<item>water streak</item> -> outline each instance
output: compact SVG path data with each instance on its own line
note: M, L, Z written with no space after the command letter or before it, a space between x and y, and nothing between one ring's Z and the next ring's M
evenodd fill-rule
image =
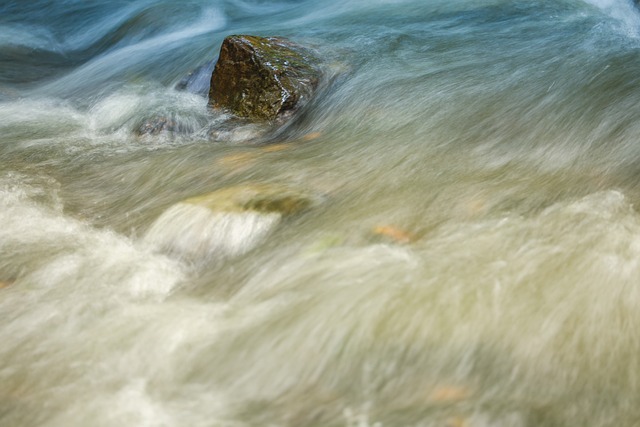
M214 0L111 2L39 1L0 5L0 425L23 427L125 426L137 427L285 426L438 427L636 426L640 415L640 336L637 332L640 266L640 145L639 13L632 0L493 1L467 0L387 0L365 1ZM207 73L226 34L281 35L310 46L325 60L326 88L292 122L263 138L266 125L239 125L207 107ZM294 215L214 211L184 202L228 188L296 188L323 200Z

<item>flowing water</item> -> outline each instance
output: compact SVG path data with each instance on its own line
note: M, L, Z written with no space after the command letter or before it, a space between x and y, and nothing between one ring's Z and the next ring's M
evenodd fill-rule
M640 128L640 14L631 0L184 0L74 0L14 2L0 2L0 427L424 426L433 427L640 426ZM283 35L314 49L325 61L326 82L319 96L293 121L266 137L252 126L224 127L225 116L206 107L207 73L226 34ZM228 187L257 183L289 186L314 195L313 206L295 216L209 218L210 248L198 253L197 232L184 230L208 217L175 203ZM173 130L140 135L140 126L160 116ZM177 239L179 251L162 246Z

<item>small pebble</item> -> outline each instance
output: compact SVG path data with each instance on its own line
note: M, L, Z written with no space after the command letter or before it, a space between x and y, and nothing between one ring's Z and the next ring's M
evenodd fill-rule
M388 225L381 225L373 228L373 234L379 235L387 237L391 239L397 243L402 243L404 244L409 243L414 240L414 236L407 232L401 229Z

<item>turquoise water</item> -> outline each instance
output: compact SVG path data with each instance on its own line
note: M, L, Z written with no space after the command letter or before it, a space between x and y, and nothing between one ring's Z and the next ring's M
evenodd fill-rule
M640 77L640 14L631 0L550 1L404 0L237 1L44 1L0 3L0 425L10 427L424 426L443 427L640 426L640 233ZM195 72L184 91L184 77L213 61L225 36L231 34L280 35L312 48L326 61L323 89L299 116L282 128L266 134L257 126L230 127L224 115L206 108L207 72ZM215 216L179 202L230 187L256 184L292 187L311 195L312 207L294 216L246 215ZM161 117L172 123L172 131L140 135L140 126Z

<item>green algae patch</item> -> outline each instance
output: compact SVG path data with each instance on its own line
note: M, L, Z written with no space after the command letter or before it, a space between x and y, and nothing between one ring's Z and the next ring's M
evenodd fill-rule
M314 201L309 195L280 185L258 184L245 184L226 188L204 195L186 199L183 203L202 206L214 211L233 212L239 212L252 211L262 213L277 213L284 216L296 214L310 207Z

